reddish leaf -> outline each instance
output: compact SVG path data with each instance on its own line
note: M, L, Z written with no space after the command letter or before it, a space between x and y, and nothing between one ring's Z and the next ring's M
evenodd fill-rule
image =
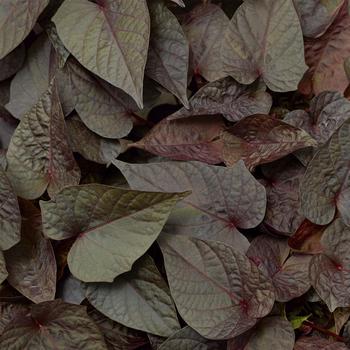
M301 210L301 206L299 192L300 181L306 169L297 161L295 159L286 157L285 158L265 166L261 169L266 179L267 180L262 182L265 186L267 194L267 208L264 223L278 233L285 235L289 235L295 232L303 220L303 216Z
M278 239L266 235L264 236L259 236L253 240L248 250L247 255L255 264L269 275L272 281L276 291L276 300L282 302L286 302L302 295L310 288L310 283L308 280L308 268L311 256L293 255L289 257L290 249L285 239Z
M178 111L169 117L169 119L176 119L190 116L211 115L222 114L228 121L238 121L243 118L251 115L260 113L264 114L269 112L272 104L272 100L270 95L262 89L255 85L250 86L246 86L239 84L229 77L208 84L201 88L189 101L189 109L183 108Z
M305 336L298 339L295 345L294 350L347 350L348 348L344 343L338 342L334 342L334 341L319 337L320 336L315 336L307 337Z
M26 297L36 303L54 299L56 288L56 272L57 268L54 253L52 247L51 242L43 237L42 232L41 218L40 211L34 207L28 208L22 206L22 214L23 218L22 222L21 241L9 250L5 252L5 257L9 275L8 280L10 284ZM27 203L26 206L31 205L31 203Z
M299 149L317 145L316 141L312 138L303 130L292 126L270 116L257 114L243 119L239 122L222 133L222 139L224 143L224 151L223 156L225 163L229 166L235 164L238 160L243 159L247 167L252 169L257 165L274 161L287 155Z
M222 118L217 116L203 116L201 117L193 117L176 120L170 120L164 119L159 123L141 140L135 143L129 145L129 147L135 147L146 150L151 153L161 156L177 160L196 160L211 164L222 163L222 158L223 144L219 137L220 133L226 127Z
M309 69L305 74L299 85L299 90L304 94L308 95L313 93L316 95L324 91L338 91L342 94L349 83L344 68L344 60L350 56L350 17L347 8L347 2L345 2L337 17L324 35L316 39L305 40L305 58Z
M191 58L191 67L195 74L199 74L209 81L214 81L224 77L223 66L221 61L220 50L221 39L225 29L229 24L229 19L221 8L214 4L208 3L204 3L197 6L190 12L186 16L183 24L184 30L189 41L192 55Z
M311 283L321 298L327 305L332 313L338 307L346 307L350 306L350 258L348 252L350 248L350 228L345 225L342 220L338 218L330 224L324 232L321 241L324 251L322 254L313 257L310 264L310 277Z
M320 241L323 233L326 227L327 226L322 226L314 224L308 220L306 218L301 224L295 233L288 239L288 243L291 248L296 251L302 253L317 254L323 251Z

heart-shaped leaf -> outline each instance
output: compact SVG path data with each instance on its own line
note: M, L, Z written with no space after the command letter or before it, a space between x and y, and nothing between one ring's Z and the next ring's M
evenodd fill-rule
M223 132L221 137L224 143L224 152L223 157L227 165L231 166L242 158L249 169L253 169L257 165L274 161L287 155L299 149L312 146L316 146L317 142L307 133L303 129L296 128L273 117L266 115L259 115L259 114L244 118L233 126L227 129Z
M148 256L145 256L134 264L132 271L116 278L113 283L88 284L86 295L91 304L98 310L113 320L126 326L161 336L167 337L180 328L179 322L177 318L175 307L171 298L169 289L159 272L152 258Z
M246 0L236 11L224 35L221 47L221 53L224 65L224 71L242 84L250 84L261 76L271 90L281 92L295 90L307 67L304 60L302 32L298 16L295 10L292 0Z
M52 239L59 240L76 237L75 241L68 254L68 265L73 275L84 282L112 282L115 277L131 269L133 263L147 251L159 234L167 219L173 206L187 194L155 193L150 193L126 190L98 184L67 187L57 194L53 200L46 202L41 201L40 205L42 210L44 235Z
M0 59L4 58L9 53L21 43L33 28L39 16L48 4L50 0L2 0L0 4Z
M226 28L229 24L229 19L221 8L214 4L208 3L204 3L197 6L186 15L183 25L186 35L189 41L192 55L191 60L192 69L195 74L199 74L209 81L214 81L225 77L223 70L223 66L221 61L220 50L221 39Z
M350 245L350 228L345 225L341 219L336 219L326 228L320 241L325 251L321 254L313 257L310 264L310 279L313 286L318 294L327 305L332 312L338 307L345 307L350 306L350 260L348 252Z
M216 116L202 116L201 118L197 117L191 117L183 119L173 120L169 120L165 119L158 123L144 138L137 142L129 145L129 147L135 147L146 150L151 153L161 156L177 160L196 160L211 164L217 164L222 162L222 158L223 144L219 137L220 133L224 130L225 125L222 117Z
M308 269L311 257L312 256L300 255L293 255L289 257L290 250L286 239L279 239L264 235L263 236L259 236L252 241L247 253L248 257L260 268L269 275L275 288L276 300L280 302L286 302L298 297L307 292L310 287L310 283L308 277Z
M188 108L187 87L187 81L189 58L189 46L184 33L177 19L165 5L162 1L156 0L149 4L151 20L151 36L146 69L146 74L164 87L180 99L183 104Z
M158 240L164 257L166 271L172 296L180 314L187 324L203 336L212 339L228 339L239 335L254 326L258 319L268 314L271 310L275 298L273 288L269 279L243 254L239 252L232 247L221 242L207 241L180 235L162 234Z
M55 194L62 188L68 185L73 185L78 183L80 179L80 170L75 161L66 137L66 129L63 115L54 81L48 90L44 93L39 101L22 119L11 140L7 154L8 165L7 173L12 184L17 194L21 197L28 199L34 199L40 197L47 189L51 197ZM40 157L36 156L40 153Z
M192 194L179 203L178 207L172 212L165 228L173 234L178 233L206 239L223 241L243 251L247 250L249 244L246 238L236 228L253 228L261 222L265 214L266 198L264 187L256 181L246 168L242 162L237 163L233 168L228 168L212 166L197 162L164 162L148 164L129 164L118 161L112 162L119 168L133 189L148 191L179 192L190 190Z
M325 145L321 147L309 164L304 177L301 183L300 191L303 214L312 222L319 225L325 225L331 222L335 215L337 208L346 225L350 225L349 205L350 201L349 182L350 133L350 119L348 119L333 135Z
M98 328L88 316L86 312L86 308L82 306L68 304L59 300L55 300L31 306L30 312L14 319L9 323L0 337L0 347L7 350L28 349L42 350L55 349L102 350L107 350L103 337Z
M65 0L53 18L58 34L66 48L74 55L83 66L113 85L123 90L135 99L138 105L142 108L143 77L146 63L150 32L150 20L146 0L106 0L95 3L85 0Z
M228 121L237 121L245 117L255 114L265 114L269 113L272 103L272 99L270 95L262 89L260 89L255 86L246 86L239 84L229 77L207 84L198 91L189 101L189 109L183 108L170 116L169 119L176 119L190 116L213 115L222 114Z

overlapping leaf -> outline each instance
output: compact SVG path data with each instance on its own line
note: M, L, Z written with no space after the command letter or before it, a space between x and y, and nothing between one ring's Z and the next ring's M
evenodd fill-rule
M286 158L264 166L262 170L266 180L262 182L265 186L267 194L267 205L264 223L277 232L284 235L289 235L295 232L304 219L301 210L301 206L299 190L300 183L306 169L297 161L292 158L286 157Z
M332 312L338 307L346 307L350 306L350 261L348 252L350 247L350 230L341 219L336 219L327 228L324 232L321 241L324 251L322 254L314 256L310 264L310 279L313 286L318 294L327 305Z
M16 195L4 171L0 168L0 230L1 234L0 239L0 250L6 250L10 248L16 244L20 241L21 217L17 199Z
M350 120L348 119L333 135L327 143L319 149L315 156L309 164L304 177L301 183L301 198L303 214L312 222L319 225L325 225L331 222L335 215L337 209L345 223L350 226L349 205L350 200L349 183L349 167L350 145L349 139L350 133Z
M272 162L297 150L307 147L317 145L316 141L307 133L303 129L296 128L273 117L266 115L257 114L243 119L232 127L225 130L222 135L222 139L224 143L224 152L223 157L226 164L231 166L241 159L243 159L247 167L251 169L260 164Z
M310 283L308 279L308 267L310 262L311 256L299 255L293 255L289 257L290 249L285 239L279 239L267 236L259 236L252 241L247 253L248 257L260 268L269 275L275 288L276 294L276 300L282 302L286 302L302 295L310 288Z
M66 187L52 200L48 202L41 201L40 205L42 210L44 235L52 239L59 240L76 237L75 241L68 254L68 265L73 275L84 282L112 282L115 277L131 269L133 263L144 254L158 236L174 205L185 196L184 194L150 193L126 190L98 184Z
M37 38L29 49L26 61L21 70L19 71L11 82L11 91L10 100L6 105L7 110L16 118L20 119L33 108L47 90L53 77L57 77L56 82L63 111L67 115L72 111L74 107L70 90L67 84L67 78L57 68L57 55L52 46L47 36L44 34Z
M66 129L64 119L55 84L53 82L49 89L44 93L39 101L24 117L15 132L11 140L7 154L8 165L7 173L16 193L21 197L28 199L34 199L40 197L47 190L51 196L55 194L64 186L77 184L80 179L80 170L76 164L72 153L69 147L66 135Z
M175 349L188 350L198 349L205 350L226 350L226 345L224 342L212 341L204 338L192 329L190 327L186 326L172 335L164 342L160 346L158 350L171 350Z
M236 350L240 349L249 350L267 350L274 349L293 350L295 337L293 329L290 323L281 317L273 316L264 318L254 329L233 339L228 342L227 350Z
M142 346L148 344L147 336L143 333L124 326L113 321L94 309L92 310L88 310L89 315L97 325L101 331L104 336L105 340L108 350L133 350L138 349Z
M0 59L4 58L9 53L21 43L29 33L34 26L38 17L48 4L49 0L2 0L0 6Z
M123 148L122 144L117 140L113 140L101 137L89 130L80 119L77 115L74 115L66 121L69 143L73 151L81 154L85 158L92 161L103 164L107 164L118 156L122 152Z
M75 100L75 109L84 123L89 129L103 137L114 138L118 138L126 136L132 128L132 118L131 120L132 111L137 108L131 98L122 91L91 75L72 59L68 61L67 68Z
M163 86L180 99L183 104L188 108L187 87L187 78L189 59L189 46L182 28L174 15L167 8L163 2L159 0L155 0L149 4L151 20L151 36L146 69L146 74Z
M204 3L197 6L190 12L186 16L183 25L184 30L189 41L192 55L191 60L192 69L195 74L199 74L209 81L214 81L225 77L221 60L220 51L221 40L224 32L229 23L229 19L221 8L214 4L208 3Z
M298 339L295 345L294 350L321 350L319 349L326 350L346 350L349 348L343 343L330 340L329 340L319 336L305 336Z
M243 162L239 162L232 168L217 167L197 162L165 162L146 164L129 164L118 161L112 162L119 168L133 189L148 191L179 192L189 190L193 192L180 203L170 216L165 229L173 234L178 233L206 239L223 241L229 244L233 244L236 248L245 251L249 245L247 239L236 228L251 228L257 226L262 220L265 214L266 198L264 187L258 183L245 167Z
M6 80L7 79L16 73L20 69L24 62L26 53L24 45L20 45L10 53L0 60L0 81Z
M220 139L220 133L224 130L225 126L222 116L202 116L201 118L197 117L192 117L176 120L169 120L165 119L158 123L144 138L137 142L129 145L129 147L135 147L146 150L151 153L161 156L177 160L196 160L211 164L217 164L222 162L223 143Z
M304 36L314 38L318 37L324 33L332 23L345 1L343 0L293 0L295 6L297 11L300 18L302 29Z
M344 68L344 60L350 56L350 43L349 39L350 33L350 17L347 10L346 1L340 10L338 15L331 26L328 29L320 38L305 40L305 56L306 62L309 68L299 86L299 90L306 95L314 93L316 95L324 91L338 91L342 94L349 83Z
M58 349L101 350L106 350L107 348L102 335L97 327L94 323L88 316L86 312L86 308L82 306L67 304L57 299L56 301L46 302L31 306L30 312L20 317L14 319L9 323L0 337L0 347L8 350L23 349L34 349L39 350Z
M123 90L135 99L138 105L142 108L143 77L146 63L150 32L150 20L146 0L106 0L97 4L86 0L66 0L59 9L53 18L58 34L66 48L74 55L83 66L113 85Z
M178 310L181 316L187 324L203 336L212 339L228 339L239 335L252 327L258 319L268 314L272 307L275 299L273 287L269 279L244 255L230 246L218 241L207 241L180 235L163 234L158 240L164 257L166 271L171 292Z
M198 91L189 101L189 109L183 108L178 111L168 118L174 119L191 116L210 115L223 114L224 117L230 121L237 121L245 117L255 114L265 114L269 113L272 104L272 100L270 95L262 89L260 89L255 86L246 86L239 84L229 77L207 84Z
M39 210L35 208L26 209L22 207L22 214L24 217L22 223L21 241L9 250L5 252L5 258L9 275L8 278L9 283L26 297L36 303L55 299L56 283L56 272L57 268L53 249L50 241L46 239L42 236L41 216Z
M259 1L247 0L236 11L224 35L221 47L221 54L224 66L224 72L243 84L250 84L261 76L271 90L281 92L295 90L299 82L307 68L304 59L302 33L298 16L295 10L292 0L263 0Z
M169 289L159 272L153 261L149 256L145 256L134 264L132 271L116 278L114 282L110 284L105 283L101 284L89 284L87 290L87 298L94 307L111 319L129 327L165 337L169 336L180 328L179 322L177 318L175 307L171 298Z

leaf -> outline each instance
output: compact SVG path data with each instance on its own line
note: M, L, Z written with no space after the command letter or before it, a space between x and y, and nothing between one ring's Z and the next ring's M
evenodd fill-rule
M86 308L82 306L67 304L59 300L55 300L31 306L30 312L23 316L12 320L5 329L0 338L0 347L8 350L23 349L33 349L40 350L57 349L106 350L107 348L102 336L98 328L88 316L86 312Z
M334 319L335 326L334 324L335 330L335 332L339 335L343 327L347 322L349 320L350 314L350 308L348 307L346 308L338 308L334 311L333 315Z
M223 33L226 28L229 24L229 19L221 8L214 4L208 3L204 3L197 6L191 11L187 13L183 24L183 28L188 39L192 55L191 60L191 67L195 74L199 74L209 81L215 81L224 77L223 67L220 55L220 46Z
M7 154L8 166L7 173L14 189L19 196L28 199L34 199L40 197L47 189L50 196L54 195L62 188L68 185L78 184L80 177L80 171L76 164L66 138L66 129L62 110L58 98L54 82L47 92L43 94L40 100L22 120L15 132L11 140Z
M298 339L295 345L294 350L346 350L348 349L346 345L344 343L338 342L334 342L331 340L326 339L318 336L310 336L312 337L303 336Z
M323 234L321 241L324 251L322 254L313 256L310 265L310 280L312 285L318 294L332 312L338 307L346 307L350 306L350 296L349 292L350 286L350 260L347 252L350 244L350 228L346 226L342 220L337 218L327 227Z
M204 338L199 334L189 327L187 326L174 333L172 336L171 336L164 342L163 342L159 348L159 350L171 350L175 349L188 350L198 349L205 350L226 350L226 344L223 342L212 341Z
M62 299L64 302L72 304L80 305L83 301L85 298L85 285L80 281L70 274L68 276L63 279L60 280L57 290L57 298Z
M187 88L187 79L189 59L189 45L180 24L172 13L165 5L162 1L152 1L149 5L151 20L151 32L150 43L146 68L146 74L163 86L173 94L178 97L182 104L188 107Z
M309 319L312 315L313 314L308 314L310 315L302 316L293 316L290 320L290 322L294 330L299 328L302 327L303 323Z
M48 4L49 0L2 0L0 6L0 40L1 44L0 49L0 59L4 58L9 53L21 43L33 28L40 14Z
M144 345L148 344L148 340L145 334L139 331L134 330L126 327L113 321L94 309L89 311L89 315L94 321L104 335L105 341L109 350L133 350L138 349Z
M310 287L310 283L308 279L308 269L311 257L312 256L300 255L293 255L289 257L290 249L285 239L280 239L274 238L271 236L263 235L255 238L252 242L248 250L247 255L256 265L270 277L275 288L276 300L280 302L287 302L304 294Z
M159 272L152 258L147 255L137 261L130 272L116 278L113 283L93 284L89 284L87 290L86 295L89 301L96 309L104 314L111 319L125 326L165 337L169 336L180 328L179 322L177 318L175 307L171 298L169 289Z
M261 321L258 324L254 329L236 338L229 340L227 350L236 350L240 349L253 350L266 350L273 349L293 350L295 335L292 326L288 321L277 316L271 316L265 318Z
M131 98L122 91L115 88L90 74L72 59L70 59L67 64L67 68L75 100L75 109L86 126L92 131L103 137L114 138L124 137L129 133L133 125L131 117L132 111L136 109L135 105Z
M241 159L243 159L247 167L251 169L260 164L268 163L283 157L299 149L317 145L316 141L307 134L304 130L293 127L286 123L267 115L256 114L245 118L223 132L221 137L224 143L223 157L227 165L231 166Z
M157 155L170 158L176 160L196 160L211 164L217 164L222 162L222 152L223 144L219 137L225 126L222 117L216 116L203 116L201 117L192 117L176 120L170 120L164 119L155 126L151 130L144 138L137 142L129 145L129 147L136 147Z
M21 216L17 199L9 180L6 175L4 171L0 168L0 230L1 234L0 239L0 250L6 250L10 248L19 242L21 237Z
M41 214L38 209L34 208L27 209L22 207L22 214L24 217L22 222L21 241L9 250L5 252L5 258L8 271L8 282L22 294L35 303L38 303L55 299L56 285L56 273L57 267L54 252L50 241L46 239L42 236Z
M221 50L221 54L224 66L224 71L242 84L250 84L261 76L270 89L277 92L296 90L299 82L307 68L304 60L302 32L297 14L291 0L259 0L247 0L238 8L224 34Z
M6 265L3 253L4 252L0 251L0 284L4 282L8 276L8 272L6 268Z
M295 232L302 222L304 218L301 211L301 207L299 189L301 180L305 172L305 168L297 161L292 158L287 157L266 165L261 168L266 180L261 182L265 185L267 196L267 208L264 223L278 233L288 236Z
M112 162L120 170L127 180L131 188L146 191L179 192L189 190L193 193L179 203L170 216L165 229L173 234L182 234L205 239L218 240L233 245L239 250L246 251L249 245L247 239L236 228L252 228L257 226L262 220L265 214L266 198L264 187L258 183L241 162L230 168L212 166L197 162L165 162L146 164L130 164L118 161Z
M293 0L298 14L300 19L302 29L304 36L314 38L321 36L329 27L339 12L340 9L344 3L344 0Z
M28 313L29 309L28 305L17 304L13 304L2 302L0 304L0 336L6 328L8 324L18 317L24 316Z
M146 62L150 31L150 20L146 0L106 0L97 4L84 0L66 0L52 19L56 26L58 34L66 48L71 52L82 65L106 81L128 93L137 103L142 109L142 101L143 79Z
M288 243L291 248L296 251L301 253L316 254L320 253L323 249L320 243L321 238L324 231L326 227L313 224L309 220L305 219L301 224L295 233L288 239Z
M0 59L0 81L6 80L16 73L20 69L24 62L26 53L25 50L25 46L22 44L15 49L7 55L4 58Z
M182 199L187 194L153 193L147 193L122 189L96 184L67 187L57 194L54 199L48 202L41 201L40 205L42 210L44 234L51 239L58 240L77 237L68 255L68 263L70 270L75 277L85 282L112 282L115 277L130 270L134 262L147 251L159 234L169 215L172 208L178 200Z
M185 7L185 5L183 1L184 0L170 0L182 7Z
M76 114L66 120L69 143L73 151L81 154L86 159L102 164L108 164L122 152L123 148L122 144L117 140L113 140L100 137L88 129Z
M321 225L326 225L332 221L337 209L345 224L350 225L350 220L348 207L349 197L348 179L349 167L350 144L349 140L350 130L350 119L348 119L332 136L328 142L320 148L308 166L300 187L302 210L307 219L316 224Z
M182 108L169 117L169 119L174 119L192 116L224 114L223 115L228 121L238 121L243 118L254 114L265 113L269 113L272 103L272 98L267 92L257 89L253 86L244 86L239 84L229 77L207 84L198 91L189 101L189 109Z
M271 311L274 301L274 295L273 288L268 278L244 255L230 246L218 241L207 241L180 235L162 234L158 240L163 254L170 289L179 313L186 323L204 337L212 339L228 339L239 335L252 327L258 319L265 316Z
M71 96L67 96L66 92L67 88L67 82L65 76L57 70L57 55L46 35L41 35L34 42L28 51L27 59L22 68L16 75L11 82L11 93L10 100L6 105L7 110L18 119L22 119L24 115L28 113L38 102L43 94L47 91L54 76L57 77L56 82L60 98L61 105L65 115L68 115L74 108L70 99Z
M324 35L316 39L305 40L305 56L306 62L309 68L299 86L299 91L306 95L314 93L316 95L324 91L338 91L342 94L349 83L344 68L344 60L350 56L350 47L348 38L350 34L350 19L347 10L345 1L343 6L340 10L338 15L331 26L328 29Z
M303 110L295 110L286 114L284 121L307 132L321 145L327 142L334 132L343 124L345 120L349 118L350 108L350 102L342 96L339 92L333 91L328 91L320 93L317 97L313 98L310 104L310 108L308 112Z

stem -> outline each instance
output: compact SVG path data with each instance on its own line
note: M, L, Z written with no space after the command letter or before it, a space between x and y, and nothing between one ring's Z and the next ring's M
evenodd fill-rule
M345 338L340 336L333 332L329 330L325 329L324 328L314 324L313 322L309 321L304 321L303 323L308 326L309 326L314 329L322 333L332 337L336 339L337 341L344 342L346 341Z

